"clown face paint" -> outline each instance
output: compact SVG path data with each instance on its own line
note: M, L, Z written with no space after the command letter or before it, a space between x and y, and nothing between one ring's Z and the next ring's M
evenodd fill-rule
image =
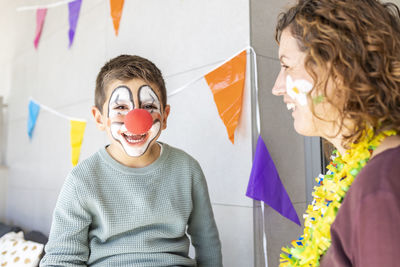
M161 114L161 107L160 102L157 95L156 94L152 89L152 88L146 85L139 88L139 93L138 91L139 97L139 101L140 107L144 109L149 111L151 113L156 113Z
M154 140L159 136L161 129L161 107L160 102L156 94L151 87L147 85L142 85L137 91L137 96L133 96L132 92L128 87L124 86L117 87L112 93L109 103L108 117L111 122L110 129L112 137L121 144L127 155L134 157L141 157L148 149L153 140ZM139 135L131 133L126 129L124 122L125 116L135 108L140 108L148 110L151 114L153 119L153 124L147 132Z
M307 93L310 92L313 86L311 83L305 80L297 80L293 81L292 77L289 75L287 75L286 80L286 89L287 93L291 98L295 100L302 106L306 106L307 104Z

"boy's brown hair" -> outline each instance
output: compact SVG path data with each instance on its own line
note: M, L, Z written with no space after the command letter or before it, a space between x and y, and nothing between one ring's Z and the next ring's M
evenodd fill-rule
M112 81L116 80L127 81L136 78L141 79L148 83L151 83L157 86L160 92L163 109L166 106L167 98L165 83L160 70L155 65L155 64L148 60L139 56L133 55L121 55L114 58L107 62L101 69L98 75L97 74L95 93L95 105L102 113L102 107L106 100L106 86Z

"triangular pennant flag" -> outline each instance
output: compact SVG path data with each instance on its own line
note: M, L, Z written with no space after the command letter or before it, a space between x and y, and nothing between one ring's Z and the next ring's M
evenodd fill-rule
M214 100L216 104L219 114L224 123L227 130L229 139L234 143L234 133L239 120L242 108L242 103L246 66L246 52L245 50L237 56L213 71L205 75L205 78L214 96Z
M116 37L118 34L119 30L120 20L122 15L122 11L124 3L124 0L110 0L110 5L111 15L113 22L115 33Z
M73 166L74 166L78 163L80 154L80 151L83 139L86 123L87 122L81 121L70 120L70 131L71 151L71 158Z
M33 133L36 123L37 118L40 110L40 106L31 100L30 100L28 108L29 109L27 130L29 136L31 140Z
M36 16L36 30L34 42L34 45L37 50L38 46L44 23L47 10L46 8L42 9L37 9Z
M81 6L82 0L76 0L72 2L71 1L68 5L69 9L69 46L70 48L73 42L74 38L74 36L76 31L77 23Z
M246 195L251 198L266 203L277 211L283 216L301 226L298 216L288 195L280 179L279 175L272 159L271 158L267 148L261 136L258 139L255 156L252 168L249 182Z

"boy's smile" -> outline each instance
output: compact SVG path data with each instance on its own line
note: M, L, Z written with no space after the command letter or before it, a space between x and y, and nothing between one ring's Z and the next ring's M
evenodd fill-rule
M140 161L142 157L150 157L151 162L155 160L159 155L153 156L156 149L159 153L158 146L154 146L162 130L166 128L166 121L169 111L168 105L163 109L158 90L154 90L151 85L140 79L133 79L126 82L117 80L110 83L107 87L107 92L108 96L103 106L103 111L100 115L101 121L99 128L106 130L111 140L111 144L108 149L111 154L119 161L123 163L125 160L130 161L135 160L130 157ZM143 123L140 116L138 117L127 118L128 113L133 110L137 111L137 109L141 109L142 113L145 113L147 120L151 116L152 123L146 127L145 132L130 132L125 125L127 119L131 120L129 123L134 125ZM98 119L94 113L95 118L99 125Z

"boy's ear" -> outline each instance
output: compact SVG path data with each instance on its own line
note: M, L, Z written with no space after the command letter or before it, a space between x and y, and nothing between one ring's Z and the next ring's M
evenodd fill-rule
M163 125L162 130L166 129L167 125L167 119L170 112L170 105L166 105L164 109L163 118Z
M96 123L96 125L98 129L104 131L106 127L106 122L103 121L102 113L100 111L96 106L92 106L91 111L93 116Z

